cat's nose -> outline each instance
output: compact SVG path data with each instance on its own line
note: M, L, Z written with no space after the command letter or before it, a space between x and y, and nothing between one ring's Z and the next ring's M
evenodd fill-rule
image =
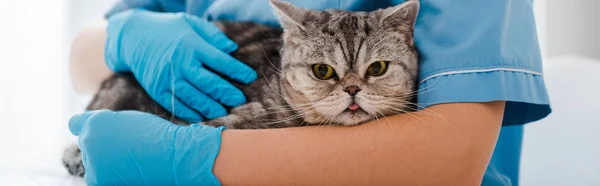
M351 95L352 96L354 96L360 91L362 90L357 86L349 86L345 88L344 91Z

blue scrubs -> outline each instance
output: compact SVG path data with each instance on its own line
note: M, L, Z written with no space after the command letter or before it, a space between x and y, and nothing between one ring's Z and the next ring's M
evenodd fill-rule
M486 102L498 100L507 100L503 125L497 145L481 185L518 185L518 175L523 129L522 125L546 117L551 111L542 72L542 65L534 21L532 0L495 0L491 1L471 0L421 0L421 9L415 26L415 41L421 56L420 66L418 103L424 107L436 104L458 102ZM249 21L273 25L278 25L267 0L121 0L106 15L132 8L141 8L161 12L185 12L211 20L226 20ZM405 0L310 0L288 0L298 6L317 10L331 8L359 11L369 11L399 4Z

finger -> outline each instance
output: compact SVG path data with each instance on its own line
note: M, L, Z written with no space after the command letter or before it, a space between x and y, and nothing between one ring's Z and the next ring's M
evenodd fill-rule
M69 129L72 134L76 136L78 136L83 126L87 121L89 117L95 113L95 111L89 111L81 114L78 114L71 117L69 121Z
M227 37L217 26L212 23L208 21L189 14L184 14L184 18L188 23L195 31L199 35L205 40L213 46L222 51L226 53L230 53L238 49L238 45Z
M163 96L169 96L169 98L162 100L171 100L170 105L163 106L168 110L176 116L186 121L191 122L198 122L203 121L203 117L197 112L192 109L178 98L174 95L170 93L168 93ZM177 91L179 90L174 90Z
M220 104L205 94L200 91L195 87L186 81L181 81L176 84L176 87L179 89L175 93L177 97L192 108L198 111L205 117L209 119L213 119L227 115L226 109Z
M198 65L184 72L184 77L196 87L197 89L223 104L234 107L242 104L246 102L244 94L230 83L223 79L219 76L210 71L205 69Z
M206 66L217 72L222 74L235 80L242 83L247 84L256 80L257 76L256 72L250 67L227 54L222 52L215 48L210 46L208 47L202 47L197 49L196 53L196 58L202 62Z

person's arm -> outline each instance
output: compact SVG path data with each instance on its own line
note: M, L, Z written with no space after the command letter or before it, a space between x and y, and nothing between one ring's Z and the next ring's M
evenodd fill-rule
M436 105L418 112L402 114L385 118L354 127L319 126L283 129L257 130L224 130L222 137L222 145L213 170L223 185L245 185L249 183L253 185L479 185L495 146L502 122L505 101L486 103L457 103Z
M72 41L69 61L70 65L71 82L76 91L80 93L87 94L95 92L99 89L101 82L113 73L106 65L104 58L104 49L106 38L106 30L107 22L103 20L86 27L77 34L76 38Z
M144 183L163 185L443 185L479 185L496 143L503 117L505 101L478 103L452 103L435 105L421 111L392 116L353 127L331 126L319 126L277 129L251 130L225 130L203 125L178 126L157 116L137 111L90 111L72 117L69 122L69 130L79 137L79 146L86 159L83 163L85 170L85 182L91 185L138 185Z

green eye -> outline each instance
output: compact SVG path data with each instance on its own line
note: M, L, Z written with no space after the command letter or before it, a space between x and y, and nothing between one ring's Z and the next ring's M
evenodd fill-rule
M318 79L325 80L332 79L330 78L334 77L335 73L334 69L330 66L325 64L315 64L311 66L314 74Z
M368 67L367 72L367 74L371 76L380 76L384 74L387 70L387 69L389 62L387 61L378 61L373 63Z

